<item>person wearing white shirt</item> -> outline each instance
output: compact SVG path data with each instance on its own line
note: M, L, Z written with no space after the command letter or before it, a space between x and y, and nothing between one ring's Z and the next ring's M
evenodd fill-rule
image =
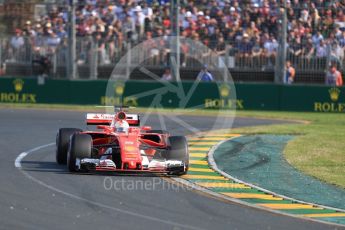
M162 80L167 81L171 81L173 79L171 73L171 71L169 67L166 67L164 72L161 78Z
M15 49L17 49L21 48L24 44L24 39L22 35L21 36L21 31L18 29L16 29L15 33L17 34L11 38L10 42L11 46Z

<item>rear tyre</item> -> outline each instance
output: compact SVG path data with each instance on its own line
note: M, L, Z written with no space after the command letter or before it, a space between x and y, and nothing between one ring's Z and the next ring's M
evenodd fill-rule
M70 138L71 135L82 131L81 129L71 128L60 128L56 136L56 162L59 164L65 165L67 162L67 155L68 145Z
M92 141L92 137L90 135L86 134L81 134L77 133L72 135L71 140L69 144L69 147L67 157L67 164L68 170L71 172L75 172L79 170L76 166L76 162L77 158L80 159L87 158L91 158Z
M166 159L169 160L178 160L183 162L184 166L185 167L181 167L174 169L173 168L170 172L171 175L183 175L187 173L189 165L189 156L187 139L183 136L171 136L167 138L170 144L170 148L166 153Z

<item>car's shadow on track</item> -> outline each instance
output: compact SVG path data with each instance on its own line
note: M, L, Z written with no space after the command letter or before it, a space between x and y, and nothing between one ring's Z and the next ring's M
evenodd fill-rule
M55 162L51 162L35 161L22 161L22 169L25 171L45 172L52 172L62 174L67 174L69 173L65 165L59 165Z
M149 173L143 173L137 174L139 173L123 172L77 172L73 173L69 172L66 166L67 165L60 165L55 162L39 161L22 161L22 168L24 171L39 172L49 172L59 174L83 175L96 176L116 176L137 177L153 177L166 176L165 174Z

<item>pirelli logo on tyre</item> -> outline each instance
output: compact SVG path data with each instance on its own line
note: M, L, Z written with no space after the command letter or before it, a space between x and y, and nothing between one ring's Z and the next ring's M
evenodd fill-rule
M328 90L329 97L329 101L327 102L315 102L314 105L314 111L317 112L333 112L344 113L345 111L345 103L340 102L338 101L342 99L342 93L340 88L334 87Z
M36 94L28 93L23 93L22 91L24 90L25 82L24 80L20 79L16 79L12 81L13 87L13 91L11 92L1 92L0 95L0 102L11 103L35 103L37 102L36 98Z

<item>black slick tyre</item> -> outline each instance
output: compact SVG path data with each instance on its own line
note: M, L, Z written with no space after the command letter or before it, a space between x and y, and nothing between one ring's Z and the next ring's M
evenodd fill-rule
M91 158L92 141L92 137L90 135L86 134L81 134L77 133L72 135L69 145L67 157L67 164L68 170L71 172L75 172L79 170L76 166L76 162L77 158L80 159L87 158Z
M56 161L58 164L65 165L67 162L67 153L69 141L72 134L77 133L82 131L81 129L73 128L60 128L57 133L56 138Z
M181 167L171 170L170 174L173 175L183 175L187 173L189 164L189 158L188 145L186 137L182 136L169 136L168 139L170 145L170 149L166 152L166 159L169 160L175 160L182 161L185 167Z

